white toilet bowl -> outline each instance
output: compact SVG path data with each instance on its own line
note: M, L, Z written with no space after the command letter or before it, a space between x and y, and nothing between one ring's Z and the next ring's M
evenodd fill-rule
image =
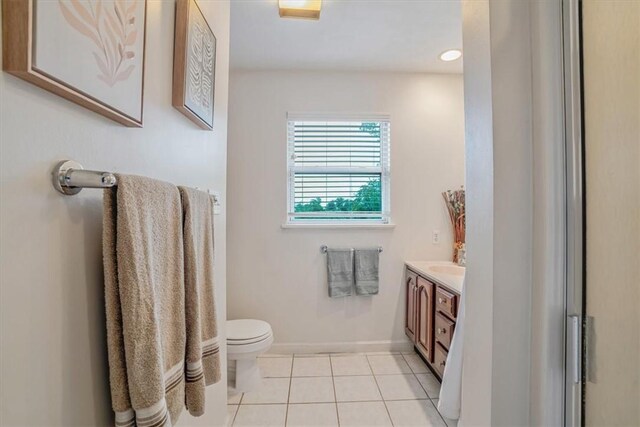
M258 356L262 354L268 350L273 342L273 335L271 327L268 323L260 320L249 319L227 320L227 344L228 376L229 384L238 392L247 392L253 390L260 384L261 376L257 361Z

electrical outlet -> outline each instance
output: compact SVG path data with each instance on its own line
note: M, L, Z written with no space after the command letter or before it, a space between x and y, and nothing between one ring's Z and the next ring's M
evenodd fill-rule
M432 237L432 243L435 244L439 244L440 242L439 230L433 230Z

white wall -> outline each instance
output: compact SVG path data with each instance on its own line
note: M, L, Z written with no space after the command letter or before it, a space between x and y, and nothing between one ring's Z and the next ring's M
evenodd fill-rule
M276 350L302 349L323 351L354 349L357 343L378 342L382 347L407 343L404 334L405 293L402 285L403 261L420 259L448 260L452 254L449 222L440 191L458 188L464 181L463 88L461 75L398 74L270 71L231 71L228 169L229 218L228 223L228 318L254 317L270 322L275 332ZM393 229L358 230L352 229L281 229L286 217L286 111L307 112L378 112L391 114L392 185L391 194L392 220L397 226ZM319 250L322 245L355 247L384 246L380 267L380 294L373 297L350 297L343 299L331 299L327 296L325 259ZM440 230L442 242L437 246L430 243L433 229Z
M467 265L464 296L465 300L465 324L463 364L474 369L463 369L462 404L460 418L460 425L491 425L492 348L493 330L493 239L494 228L493 207L494 190L493 185L493 111L491 107L491 77L489 27L489 1L468 1L463 3L463 38L465 78L465 108L466 178L467 182L466 203L466 233Z
M529 2L515 2L506 6L491 7L492 77L494 132L494 240L493 369L492 424L496 426L529 425L529 379L531 326L532 226L533 196L532 191L532 106L530 28Z
M496 2L485 0L465 0L463 4L463 25L466 138L466 175L468 183L466 300L462 410L461 425L489 425L522 426L530 424L530 371L531 319L533 175L532 146L532 80L530 10L528 2Z
M530 372L531 394L531 416L529 424L539 426L555 426L564 424L565 353L564 348L565 332L564 328L566 311L565 294L566 255L565 242L566 228L565 189L562 184L565 180L564 109L562 23L562 2L531 2L532 89L533 161L533 247L531 301L531 365Z
M218 190L224 194L226 186L226 150L228 83L229 3L225 1L199 1L217 37L215 131L201 131L171 106L174 1L148 1L144 129L126 128L5 73L0 76L1 105L0 176L1 202L0 208L1 348L1 370L0 425L51 425L70 426L113 425L106 353L101 245L102 221L101 191L84 189L78 196L66 197L55 192L51 186L50 170L59 159L70 158L81 162L86 168L140 174L182 184ZM222 382L208 389L206 414L196 421L183 413L179 425L223 425L226 413L226 380L224 376ZM225 320L226 216L224 212L216 218L216 294L220 321Z

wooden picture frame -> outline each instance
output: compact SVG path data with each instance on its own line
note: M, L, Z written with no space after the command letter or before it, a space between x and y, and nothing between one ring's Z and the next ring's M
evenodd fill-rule
M104 0L95 4L80 0L2 0L3 50L3 70L22 79L128 127L142 127L146 30L146 0Z
M195 0L176 0L174 55L172 98L172 105L198 126L206 130L213 130L215 82L216 47L216 38L201 10Z

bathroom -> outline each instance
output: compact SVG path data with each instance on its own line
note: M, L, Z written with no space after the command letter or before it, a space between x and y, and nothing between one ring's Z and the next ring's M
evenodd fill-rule
M268 3L236 2L231 7L231 42L228 157L227 302L228 319L259 319L270 323L275 339L267 354L287 355L278 360L260 359L263 367L279 365L283 371L266 372L265 386L271 398L255 392L230 398L232 403L242 402L236 418L239 425L259 410L276 410L278 404L290 403L287 418L294 423L299 411L315 409L335 422L336 412L357 408L361 413L386 411L365 354L392 352L393 356L371 356L372 361L394 364L388 372L398 373L387 378L418 389L404 397L428 398L400 353L416 354L405 333L404 261L429 260L452 261L453 231L441 192L460 189L464 184L464 120L462 58L447 62L439 58L444 51L460 48L462 42L461 9L457 3L422 2L399 9L391 3L373 2L365 8L357 2L326 3L318 21L274 17ZM359 158L335 158L348 149L356 152L369 137L351 136L363 122L386 121L391 133L387 141L384 134L375 149L389 155L390 168L376 178L382 184L380 213L389 212L384 219L309 218L293 216L318 196L324 206L340 196L353 198L363 184L351 175L305 182L303 172L288 182L292 154L297 156L293 167L320 164L334 168L348 165ZM358 295L355 286L351 295L331 297L327 285L328 254L321 252L322 247L341 249L381 249L379 256L379 292L375 295ZM312 136L306 148L301 126L315 124L317 132L329 132L351 122L354 127L325 141L353 140L353 145L321 153L322 137ZM319 390L331 386L331 368L342 362L354 366L341 372L336 381L350 380L356 384L353 396L336 383L336 395L296 396L296 390L302 386ZM377 46L388 45L399 34L413 35L403 47L382 56ZM421 400L414 422L424 424L423 411L442 423L429 400ZM297 135L294 144L302 148L291 154L287 137L291 125ZM421 375L432 372L417 358L415 371ZM316 355L315 360L298 360L298 356ZM358 355L336 359L343 352ZM368 423L385 422L386 415L379 420L371 419ZM272 403L268 408L250 402ZM326 168L310 171L321 174Z
M639 236L638 149L640 8L636 2L587 0L536 1L432 0L2 0L3 71L0 80L0 426L66 426L149 425L149 413L160 426L340 426L639 425L638 398L638 244ZM127 335L147 311L113 306L114 279L138 248L112 245L125 229L112 216L133 205L144 213L139 224L173 223L185 245L180 257L165 263L146 255L132 263L138 273L148 267L169 287L183 281L184 307L169 311L170 324L189 323L189 282L204 277L207 285L200 316L216 326L201 335L204 386L185 355L183 372L164 359L162 399L168 413L160 420L145 389L154 375L144 362L164 355L145 344L142 352L128 352ZM212 97L196 109L186 98L191 60L203 63L198 87ZM176 238L149 238L147 245L176 246ZM194 27L206 49L189 49ZM154 191L126 192L137 179ZM190 379L197 378L199 401L190 400ZM193 256L189 244L206 246L205 257ZM180 334L157 345L180 348ZM348 209L364 193L369 198L364 208ZM453 225L446 197L456 199ZM129 381L119 382L118 366L125 366ZM142 280L120 291L135 295ZM122 349L113 339L124 328ZM176 210L163 216L161 205ZM161 188L174 198L157 196Z

